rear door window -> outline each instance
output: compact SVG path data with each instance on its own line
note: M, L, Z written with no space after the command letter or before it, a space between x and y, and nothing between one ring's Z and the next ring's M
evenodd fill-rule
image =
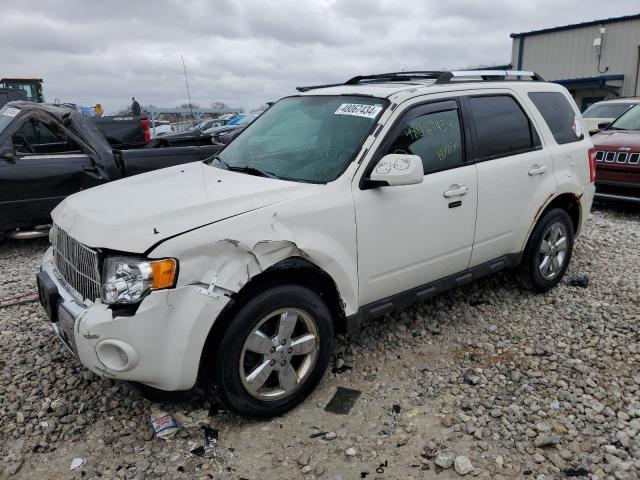
M527 116L514 98L508 95L489 95L469 98L471 112L475 127L476 135L476 159L483 160L518 154L532 150L539 146L539 140L535 131Z
M585 138L580 121L577 114L563 94L559 92L530 92L528 95L546 122L555 140L559 144L565 144L580 141Z

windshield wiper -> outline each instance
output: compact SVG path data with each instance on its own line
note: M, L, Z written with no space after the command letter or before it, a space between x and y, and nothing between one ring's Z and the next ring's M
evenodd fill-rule
M218 156L214 155L204 160L204 163L211 165L213 161L216 161L221 164L223 168L228 170L230 167L227 163Z
M280 178L274 174L270 172L246 165L247 166L232 166L230 165L218 156L214 155L205 160L205 164L206 163L210 165L213 161L217 161L221 165L223 169L233 171L251 174L268 178Z
M277 179L278 177L273 173L249 166L229 166L227 163L227 169L233 171L246 173L250 174L264 177Z

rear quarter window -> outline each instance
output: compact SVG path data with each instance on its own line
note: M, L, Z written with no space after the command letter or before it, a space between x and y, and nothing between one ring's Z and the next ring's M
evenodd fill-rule
M555 140L559 144L565 144L580 141L584 139L584 133L577 113L572 107L566 97L561 92L530 92L527 94L547 124Z

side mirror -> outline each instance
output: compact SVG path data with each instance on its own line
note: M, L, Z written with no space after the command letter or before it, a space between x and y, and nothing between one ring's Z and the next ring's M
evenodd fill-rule
M602 122L598 124L598 129L600 130L604 130L608 128L611 124L613 122Z
M424 176L423 164L420 156L403 154L387 154L379 160L370 175L369 182L369 186L397 186L418 184L423 182Z
M9 139L0 149L0 158L7 161L11 163L16 163L16 157L12 143Z

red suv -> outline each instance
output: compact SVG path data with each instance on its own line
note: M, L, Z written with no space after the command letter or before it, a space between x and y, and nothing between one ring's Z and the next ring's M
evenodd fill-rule
M640 104L630 109L609 124L603 123L598 126L605 129L591 137L596 150L596 198L626 201L640 203Z

